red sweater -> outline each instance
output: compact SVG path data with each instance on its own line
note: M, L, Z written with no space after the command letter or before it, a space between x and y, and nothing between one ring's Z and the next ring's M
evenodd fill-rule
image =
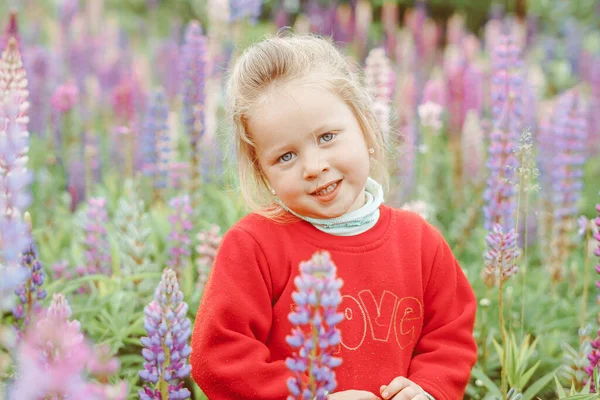
M193 378L210 399L285 399L289 393L285 382L291 374L284 363L292 350L285 340L293 328L287 317L293 306L291 296L295 289L293 281L298 272L298 265L320 249L328 250L344 283L341 289L343 300L338 310L345 314L345 319L338 325L343 339L336 355L344 360L335 370L338 385L336 391L353 389L370 391L378 395L380 385L387 384L396 376L405 376L418 384L437 400L461 400L476 358L476 345L472 336L476 307L475 296L457 261L440 233L416 214L381 206L380 219L372 229L355 236L334 236L318 230L306 221L279 224L252 213L245 217L229 230L223 239L197 314L191 341L192 352L190 358Z

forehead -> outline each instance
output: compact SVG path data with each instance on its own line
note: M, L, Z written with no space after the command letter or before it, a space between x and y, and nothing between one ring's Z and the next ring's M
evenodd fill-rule
M261 103L253 108L248 116L248 126L251 135L258 148L264 148L282 141L298 138L311 134L318 134L318 131L343 122L353 117L352 111L334 92L314 83L303 81L292 81L279 86L274 86L264 94Z

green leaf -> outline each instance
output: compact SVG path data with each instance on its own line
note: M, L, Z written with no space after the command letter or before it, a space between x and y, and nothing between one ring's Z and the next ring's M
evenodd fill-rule
M539 393L544 389L553 378L555 376L556 370L547 374L539 379L530 386L523 394L522 400L531 400Z
M502 394L500 389L485 373L479 366L475 366L472 371L472 375L477 379L482 380L483 384L489 391L491 395L502 399Z
M559 397L559 399L566 397L566 394L555 373L554 377L556 388L556 392L558 393Z

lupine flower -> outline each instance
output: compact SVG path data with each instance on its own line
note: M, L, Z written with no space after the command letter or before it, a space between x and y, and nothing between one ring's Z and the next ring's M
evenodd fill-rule
M418 113L420 121L423 126L432 130L432 133L437 134L442 127L441 115L443 111L442 105L429 101L427 103L421 104L418 108Z
M77 147L73 146L67 150L69 154L68 160L67 181L67 189L71 197L71 212L75 212L79 204L85 200L86 192L86 181L85 166L81 149Z
M297 291L292 294L293 299L296 306L294 311L290 312L288 319L293 324L292 334L286 337L286 341L294 350L293 356L286 359L286 365L293 374L286 382L290 393L287 400L300 399L311 399L324 400L328 392L333 391L337 385L333 369L341 364L341 359L332 356L333 349L341 342L340 332L335 326L344 319L343 314L336 312L341 300L340 289L342 285L342 280L336 277L336 266L331 260L328 252L323 251L312 256L311 260L299 263L300 274L294 280Z
M32 321L32 325L26 332L23 340L17 350L17 378L12 390L11 398L17 398L25 400L36 400L42 398L68 398L101 400L102 399L124 400L126 395L121 382L116 388L87 381L87 376L93 372L87 369L87 365L97 363L102 361L92 361L95 355L80 330L80 324L77 320L70 321L71 310L66 300L62 294L54 294L51 305L40 319Z
M385 50L388 55L393 55L397 44L397 35L399 20L398 16L399 16L398 4L395 2L384 1L381 7L381 20L384 34Z
M169 259L167 265L175 271L179 277L188 264L191 253L190 234L193 228L192 219L192 211L188 194L174 198L169 201L169 205L172 210L169 220L171 229L168 238L169 241L168 248Z
M565 261L573 246L570 236L578 211L577 205L583 186L583 168L586 158L585 153L587 136L586 117L586 112L579 94L575 92L568 92L560 97L555 112L555 116L553 136L553 145L556 152L553 156L551 176L552 176L552 199L554 215L554 222L552 234L552 245L551 270L553 278L557 280L561 278Z
M514 181L514 173L519 164L513 152L517 145L518 136L522 130L522 107L520 103L521 89L521 80L520 70L522 62L519 57L519 49L508 36L502 36L498 40L493 53L493 74L491 91L493 128L490 134L489 156L486 165L490 173L484 195L485 204L484 209L485 227L489 232L495 224L501 224L504 233L514 227L514 216L516 208L516 187L509 182Z
M387 56L384 49L380 48L374 48L369 53L365 61L365 66L364 70L366 87L373 101L373 108L375 113L383 135L387 142L390 131L391 102L395 86L395 73Z
M25 224L20 218L21 213L31 204L31 196L26 190L32 178L31 174L26 168L27 163L28 137L27 125L28 121L27 112L29 107L26 75L23 68L16 40L11 38L5 51L0 59L0 211L0 236L2 240L2 250L0 259L4 262L7 268L12 268L17 264L19 252L27 246L27 236Z
M237 21L245 18L249 18L250 23L255 23L260 15L261 12L262 0L229 0L230 14L230 22Z
M355 6L347 3L339 3L336 8L333 36L334 42L343 44L351 42L353 40L355 27L355 21L353 15ZM280 15L286 11L283 5L282 5L277 14L279 18L278 23L284 25L277 25L280 27L290 25L287 21L289 17L286 12L286 21Z
M168 166L168 186L174 189L180 189L184 187L189 180L189 163L183 162L177 163L170 163Z
M77 87L74 82L70 80L63 84L58 87L53 94L51 99L51 103L53 110L59 113L65 113L69 111L78 103L79 99L79 91Z
M18 297L19 301L13 309L13 315L17 323L18 331L23 332L29 324L32 317L41 310L41 306L39 301L44 299L47 295L46 291L42 288L45 278L42 264L38 257L37 248L33 239L34 238L30 238L30 243L21 256L21 264L22 268L26 268L28 277L14 292Z
M50 82L52 60L50 50L35 45L27 54L25 62L30 90L37 95L31 98L31 111L29 127L30 132L40 135L45 134L49 120L50 112L50 99L51 95Z
M450 132L456 135L461 132L464 120L465 112L465 77L466 63L465 56L462 49L457 45L449 45L444 52L444 73L447 84L447 96L448 94L447 104L449 116L448 126Z
M206 69L207 62L206 57L207 55L206 50L207 40L203 33L200 23L196 21L192 21L188 26L186 31L184 44L182 50L182 73L185 78L183 83L184 97L183 101L184 115L184 120L187 134L190 136L191 151L196 151L200 140L204 133L204 117Z
M110 246L108 241L107 226L108 216L107 218L106 202L106 198L90 198L88 202L88 207L81 222L84 239L83 243L85 262L85 274L101 274L110 275L112 271L112 264Z
M446 107L447 95L446 84L441 74L435 73L433 77L428 80L423 91L423 96L422 103L424 104L430 102L438 104L443 107Z
M479 66L474 62L468 62L464 71L463 79L464 107L465 115L462 116L466 118L466 113L470 110L475 110L478 114L481 112L483 105L483 89L484 77L483 72Z
M19 34L18 21L18 13L16 9L11 9L8 22L3 35L0 39L0 51L3 51L7 46L10 38L15 38L18 46L21 41Z
M600 330L598 330L596 338L591 343L592 348L588 355L589 365L585 369L589 377L592 379L594 368L600 368ZM595 267L596 272L600 275L600 202L596 205L597 217L593 220L597 228L594 233L594 237L597 242L597 246L593 253L598 259L598 263ZM596 390L593 379L591 385L594 393ZM600 280L595 282L597 287L600 291ZM597 296L597 302L600 302L600 293ZM597 319L600 322L600 312Z
M143 167L142 168L144 172L153 177L153 187L162 189L166 187L166 181L168 170L165 168L169 161L163 160L166 153L170 152L167 121L168 119L168 109L165 97L164 92L160 90L155 90L152 94L149 102L143 128L141 134L141 146Z
M466 115L461 137L461 151L463 162L462 169L464 182L478 182L481 178L485 157L484 136L480 121L477 112L473 110L469 110Z
M125 189L126 195L119 200L115 214L115 224L121 263L121 273L124 277L142 273L156 271L157 265L151 261L152 247L147 245L152 232L148 214L144 212L144 203L142 199L137 198L132 182L128 180L125 184ZM148 286L150 282L140 282L137 287L146 290L152 290L155 288Z
M167 267L163 273L162 279L155 291L154 300L145 307L145 328L148 336L140 338L144 347L142 354L145 360L144 369L139 372L139 376L148 383L138 393L141 400L162 399L187 399L191 395L188 389L183 387L183 380L190 374L191 366L186 362L191 350L187 340L191 334L191 322L187 317L188 305L183 300L183 294L180 290L175 271Z
M196 261L198 273L198 290L203 291L216 256L216 254L222 238L220 234L220 227L217 225L212 225L209 229L201 231L197 234L198 245L195 247L197 255Z
M154 64L156 68L158 78L170 103L173 103L180 92L181 80L181 74L173 73L173 70L180 71L181 55L179 46L175 39L161 42L157 49L154 58ZM156 97L154 101L156 104Z
M495 224L486 237L486 241L487 249L484 255L485 265L483 272L483 280L488 287L492 287L498 280L505 281L518 272L516 261L520 255L520 250L517 243L518 235L513 227L506 234L500 224Z
M422 200L417 200L409 202L402 205L400 209L411 211L416 213L420 215L423 219L428 220L434 214L432 205Z
M190 191L192 195L192 208L197 209L197 198L196 194L201 184L200 180L199 161L200 142L205 132L206 123L205 118L205 94L207 59L206 38L203 34L201 24L196 21L191 21L187 28L182 52L183 56L182 73L185 78L183 85L184 89L183 110L185 127L189 138L191 156L190 167Z

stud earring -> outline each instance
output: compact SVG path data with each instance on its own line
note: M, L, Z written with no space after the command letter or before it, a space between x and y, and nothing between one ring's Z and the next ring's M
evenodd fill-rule
M373 155L375 152L374 148L369 148L368 153L369 151L369 154Z
M271 189L271 192L274 197L276 194L275 190L273 189Z

